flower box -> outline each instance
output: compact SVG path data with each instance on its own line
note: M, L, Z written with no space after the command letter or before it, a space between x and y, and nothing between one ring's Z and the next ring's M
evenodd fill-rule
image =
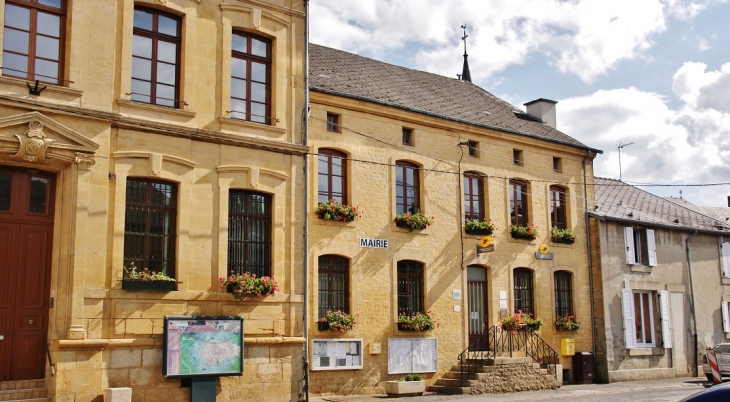
M402 396L417 396L422 395L425 391L425 381L386 381L384 386L385 390L389 397Z
M516 232L511 232L511 236L516 239L534 240L536 237L532 235L528 234L524 234Z
M551 241L555 243L572 244L574 244L575 240L576 239L560 238L551 238Z
M149 291L166 292L173 291L175 287L176 282L172 281L149 281L129 279L123 279L122 284L122 288L127 291Z
M329 323L327 322L318 321L317 325L319 331L329 331Z
M337 202L334 199L323 202L319 202L315 210L315 212L320 220L328 220L344 222L353 222L358 215L358 207L354 207Z
M568 228L563 229L553 226L551 229L551 234L550 234L552 242L558 243L573 244L576 238L576 233L572 230Z
M492 230L490 229L468 229L469 228L465 229L466 234L485 235L490 235L492 234Z
M227 278L219 277L219 289L225 289L227 293L231 293L237 301L246 301L255 298L261 298L273 295L279 291L278 284L273 277L266 276L258 277L254 274L249 273L237 274L233 270Z
M425 229L432 224L434 217L429 217L419 212L417 212L412 214L408 212L407 213L403 213L396 216L395 219L396 226L407 229L410 231L417 230L421 230Z

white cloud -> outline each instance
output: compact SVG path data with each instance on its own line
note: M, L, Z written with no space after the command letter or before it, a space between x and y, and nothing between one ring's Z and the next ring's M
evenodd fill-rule
M693 18L710 6L727 2L727 0L701 0L697 1L679 0L661 0L667 12L674 17L683 20L688 20Z

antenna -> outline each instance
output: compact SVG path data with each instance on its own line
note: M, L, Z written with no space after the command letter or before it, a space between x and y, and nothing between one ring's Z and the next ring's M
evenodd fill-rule
M620 141L619 144L617 147L619 154L619 163L620 177L620 181L622 181L622 177L621 158L621 149L626 146L634 144L634 142L623 144Z

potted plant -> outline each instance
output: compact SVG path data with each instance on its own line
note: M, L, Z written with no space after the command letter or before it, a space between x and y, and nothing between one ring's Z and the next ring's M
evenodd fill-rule
M404 396L415 396L422 395L425 390L425 382L419 374L409 374L400 378L396 381L385 381L385 391L389 397Z
M513 238L520 239L534 240L538 235L537 226L530 223L526 226L520 225L510 225L510 233Z
M545 323L543 319L538 318L533 318L532 315L528 315L526 319L525 320L526 327L530 330L538 332Z
M132 261L128 267L123 266L123 274L122 289L129 291L170 291L174 290L175 284L175 279L162 272L150 271L147 267L139 271Z
M407 212L399 214L395 217L395 222L397 227L407 228L411 232L414 230L420 230L424 229L432 224L434 217L429 217L418 211L414 213Z
M358 216L358 206L352 207L348 205L337 202L333 199L327 201L318 203L315 212L319 219L349 222L353 221Z
M466 233L472 234L483 235L490 235L497 229L492 222L488 219L481 220L475 219L466 219L465 224L465 229Z
M530 316L526 314L519 310L518 312L513 314L508 315L502 318L500 322L501 328L506 331L514 332L526 325L526 319Z
M320 331L324 331L328 330L334 332L346 333L347 332L354 329L357 324L356 319L357 316L346 313L339 310L335 311L331 310L327 310L324 316L318 321L318 327Z
M219 289L226 289L228 293L232 293L235 299L239 301L246 301L255 297L260 299L264 297L275 295L275 292L279 291L278 284L273 277L266 276L260 277L247 272L243 274L237 274L232 270L230 274L227 278L219 277Z
M558 315L555 321L555 325L556 329L561 330L579 330L580 324L572 313L567 316L562 316Z
M441 326L435 321L433 312L429 309L426 313L416 312L409 314L402 312L398 315L397 321L398 329L402 331L430 331Z
M574 231L568 228L563 229L553 226L551 229L551 241L558 243L562 243L573 244L577 236Z

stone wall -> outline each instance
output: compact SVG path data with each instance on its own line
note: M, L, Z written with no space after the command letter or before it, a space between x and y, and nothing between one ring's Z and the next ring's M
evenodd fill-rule
M536 390L556 389L561 386L560 382L551 374L544 374L544 369L541 370L538 363L533 363L530 358L512 358L508 364L498 364L486 367L486 373L478 373L480 384L471 388L471 394L503 393L507 393Z

